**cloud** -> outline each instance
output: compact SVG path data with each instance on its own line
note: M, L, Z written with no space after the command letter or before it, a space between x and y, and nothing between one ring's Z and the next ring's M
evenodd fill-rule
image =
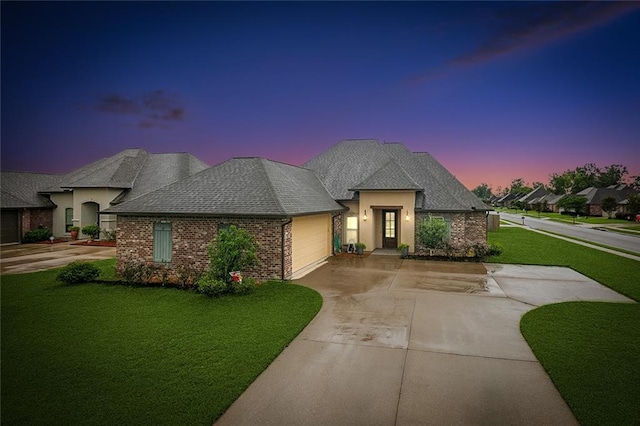
M618 17L631 12L640 8L640 2L618 2L608 1L598 2L589 2L568 2L511 4L505 9L501 9L495 17L499 23L497 31L473 50L464 53L448 61L442 67L411 77L409 82L420 82L444 76L454 69L472 66L491 61L502 56L549 44L561 39L608 23Z
M138 119L137 126L144 128L165 127L166 122L174 122L183 121L184 117L184 108L181 103L179 96L167 93L162 90L157 90L132 97L128 97L115 93L108 94L99 96L95 109L100 112L130 116Z

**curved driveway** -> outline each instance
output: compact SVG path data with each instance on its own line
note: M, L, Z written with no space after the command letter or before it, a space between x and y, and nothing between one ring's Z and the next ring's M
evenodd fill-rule
M337 257L296 282L320 291L325 301L321 311L307 327L258 378L218 421L220 425L399 425L424 424L576 424L575 418L520 334L519 321L524 313L543 304L572 300L602 300L626 302L630 300L570 269L551 267L401 260L396 256L372 255L368 257Z

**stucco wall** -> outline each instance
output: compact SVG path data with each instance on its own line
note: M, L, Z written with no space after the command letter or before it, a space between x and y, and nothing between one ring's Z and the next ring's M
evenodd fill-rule
M83 203L94 203L98 204L100 210L106 209L110 206L110 202L114 200L123 191L118 189L102 188L75 188L73 194L74 225L81 228L85 226L95 224L96 221L92 214L83 214ZM100 215L100 227L104 229L116 229L116 215ZM85 205L85 212L87 210ZM78 221L76 225L76 218Z
M259 266L243 272L247 275L261 281L281 278L282 270L282 232L284 227L285 247L285 277L290 277L292 272L291 249L291 223L285 224L279 219L219 218L197 217L173 217L119 216L117 231L117 259L119 267L128 261L153 263L153 223L166 220L172 224L172 256L170 268L174 268L180 265L189 265L203 270L208 267L209 261L207 250L208 244L217 238L219 224L233 224L246 230L254 236L259 246L258 252Z
M67 236L71 235L65 231L65 212L66 208L73 208L73 196L72 192L65 192L63 193L52 193L50 196L51 201L58 206L53 211L53 220L52 231L55 236ZM74 226L80 226L76 224L80 222L74 222ZM74 218L76 213L74 209Z
M398 207L398 245L404 243L409 244L409 251L414 251L415 231L415 191L360 191L360 199L358 208L359 222L360 229L359 230L360 241L366 244L367 250L371 250L382 247L382 236L383 228L381 211L383 207ZM363 220L365 209L367 214L367 220ZM404 220L408 211L409 215L409 221Z

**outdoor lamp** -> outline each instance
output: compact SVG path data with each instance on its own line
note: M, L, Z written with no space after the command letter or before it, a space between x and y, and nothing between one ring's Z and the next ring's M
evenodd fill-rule
M367 216L366 209L364 211L363 220L365 221L367 220Z
M410 219L409 213L408 209L405 217L405 219L408 223Z

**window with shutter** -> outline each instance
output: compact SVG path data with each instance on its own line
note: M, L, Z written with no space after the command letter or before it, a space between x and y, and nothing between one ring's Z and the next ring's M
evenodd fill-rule
M171 262L172 252L172 236L171 223L167 222L158 222L154 224L154 238L153 242L154 254L154 263L168 264Z

